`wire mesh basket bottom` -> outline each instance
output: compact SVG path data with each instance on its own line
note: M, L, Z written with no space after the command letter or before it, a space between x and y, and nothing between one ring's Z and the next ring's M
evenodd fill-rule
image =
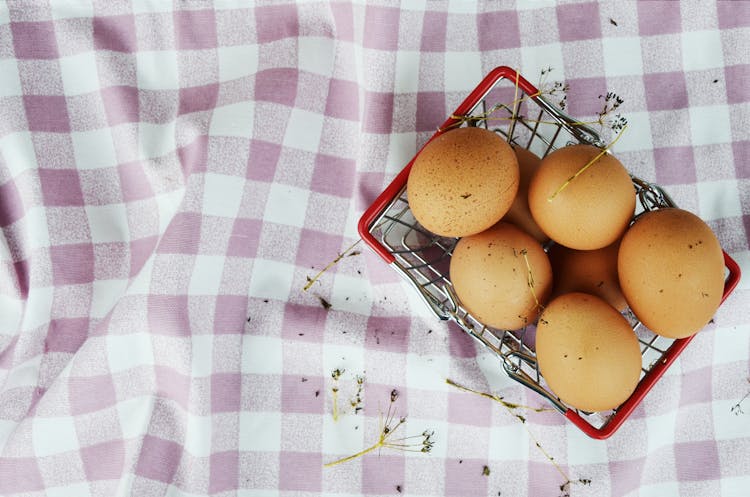
M406 183L411 162L365 213L360 221L360 236L414 287L418 294L438 318L453 321L464 331L501 358L504 370L510 377L547 398L556 408L590 436L597 438L607 438L618 428L691 339L674 340L656 335L642 325L629 310L625 313L639 340L642 358L641 379L634 395L617 409L605 412L588 413L577 410L565 404L548 388L537 366L533 345L535 330L533 325L523 330L499 330L486 326L474 317L462 306L453 292L448 272L452 251L458 239L436 236L420 226L410 211L406 191ZM455 126L482 126L502 135L508 142L530 150L541 158L563 145L586 143L603 148L603 143L597 132L567 116L541 96L537 90L511 68L501 67L490 73L435 135ZM639 203L633 218L645 211L676 206L671 198L659 187L632 176ZM725 254L731 273L725 292L725 298L736 283L739 270L734 262Z

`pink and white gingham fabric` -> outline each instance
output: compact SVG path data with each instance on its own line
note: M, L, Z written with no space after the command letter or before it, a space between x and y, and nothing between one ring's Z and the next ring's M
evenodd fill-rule
M557 496L564 479L538 449L527 428L572 479L591 479L569 487L574 496L747 496L750 489L750 398L733 410L750 388L750 285L745 280L623 427L609 441L590 440L557 413L528 413L525 427L496 403L447 387L446 378L526 404L541 405L539 398L504 377L499 361L480 350L454 326L436 321L395 273L369 251L342 260L306 293L301 290L310 277L356 240L356 222L361 213L485 73L499 64L517 67L534 82L542 68L554 67L551 78L569 82L568 111L582 120L600 110L598 96L611 89L624 98L629 128L614 150L633 173L663 185L679 204L710 223L727 251L750 273L750 1L616 2L570 1L438 2L317 2L248 4L237 1L16 1L0 4L0 494L30 496L238 496L249 497L399 495L422 496ZM330 469L322 464L364 449L377 438L379 415L394 388L400 392L396 405L410 435L433 429L436 443L430 455L384 450ZM341 417L333 422L331 370L346 370L338 382ZM361 412L352 408L357 374L365 374Z

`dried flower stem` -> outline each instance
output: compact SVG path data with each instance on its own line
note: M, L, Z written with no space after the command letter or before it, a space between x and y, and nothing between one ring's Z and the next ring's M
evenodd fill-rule
M333 371L331 375L334 382L334 386L332 388L332 401L333 405L332 408L332 413L334 422L338 420L339 415L338 404L338 394L339 390L338 385L338 380L345 371L337 368Z
M528 253L526 249L524 249L520 252L522 256L523 255L527 269L527 273L528 275L527 280L527 284L534 299L535 303L535 309L542 307L538 298L535 291L535 284L532 271L528 257Z
M332 261L319 272L312 278L308 277L307 284L303 287L303 291L307 291L323 274L351 252L351 255L356 255L357 253L352 252L355 247L363 240L358 239L350 246L342 253L341 253Z
M547 198L547 201L550 202L570 184L574 180L582 174L595 163L613 147L627 128L625 124L614 140L592 159L582 167L573 175L566 180L552 195Z
M750 397L750 391L748 391L737 404L736 404L731 408L731 412L736 415L744 414L742 407L743 402L749 397ZM750 383L750 377L746 380Z

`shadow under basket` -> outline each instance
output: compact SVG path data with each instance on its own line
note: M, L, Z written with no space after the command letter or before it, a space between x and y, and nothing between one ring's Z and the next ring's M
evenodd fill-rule
M406 195L406 185L413 158L364 213L359 222L359 235L376 253L409 283L438 319L454 321L459 328L496 354L507 375L546 398L555 408L590 437L604 439L610 436L621 426L665 372L695 336L675 340L659 336L644 327L628 309L624 314L637 334L642 356L642 368L639 382L633 394L616 409L602 412L583 412L565 404L549 388L539 371L533 346L534 325L522 330L498 330L485 325L469 313L461 304L453 291L448 271L452 251L458 239L436 236L420 226L411 213ZM566 115L542 96L538 90L512 68L503 66L493 69L457 108L430 140L449 129L459 126L481 126L500 134L511 143L530 150L541 158L560 147L580 143L590 144L603 149L605 145L596 131ZM662 188L631 175L638 201L634 217L643 212L676 205ZM722 304L740 280L740 269L736 262L724 252L726 275ZM485 119L490 112L492 119Z

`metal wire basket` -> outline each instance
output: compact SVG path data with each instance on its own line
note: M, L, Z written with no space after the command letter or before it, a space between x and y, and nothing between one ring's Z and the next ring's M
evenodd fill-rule
M641 324L629 309L625 314L636 333L641 347L642 369L639 384L631 397L616 409L604 412L583 412L567 405L550 390L539 371L533 346L534 325L522 330L500 330L486 326L464 309L453 291L448 271L452 251L458 239L436 236L420 226L411 213L406 195L406 183L413 159L365 212L359 222L359 234L365 242L411 284L428 307L440 320L452 320L464 331L497 355L507 375L546 398L554 407L589 436L602 439L612 436L693 338L670 339L656 335ZM603 148L604 144L596 131L566 115L544 98L536 88L510 67L498 67L489 73L435 134L432 139L451 127L480 125L500 134L512 143L530 150L541 157L562 146L577 143L587 143ZM675 205L667 193L658 186L631 176L639 200L634 219L643 212ZM736 262L724 252L727 275L722 303L738 283L741 272ZM495 117L487 119L489 112Z

